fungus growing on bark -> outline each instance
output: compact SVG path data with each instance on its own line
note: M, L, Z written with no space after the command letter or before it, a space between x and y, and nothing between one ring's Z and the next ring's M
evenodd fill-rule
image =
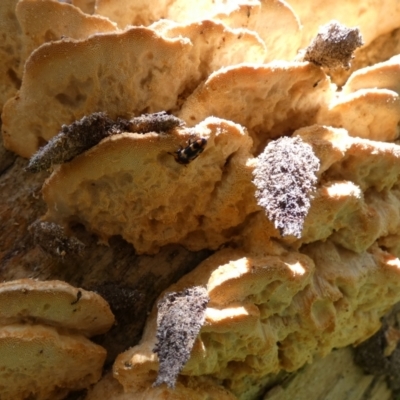
M3 306L0 311L0 325L6 325L11 323L32 322L38 322L48 325L77 331L88 337L105 333L114 323L114 317L106 301L96 293L76 288L62 281L39 281L31 279L23 279L1 283L0 288L0 298Z
M15 11L21 30L21 40L22 44L21 61L21 65L24 65L30 54L42 44L48 42L60 40L76 40L85 39L94 34L116 31L118 27L116 23L99 15L89 15L80 11L79 8L75 7L67 2L62 3L57 1L47 0L35 1L37 0L19 0L16 5ZM40 14L40 18L36 17Z
M328 353L334 348L360 342L374 333L380 324L380 318L400 297L398 289L400 285L400 261L374 246L367 252L357 253L344 249L329 240L325 242L318 241L304 247L302 252L288 252L282 248L280 255L251 256L242 251L225 249L216 253L171 287L171 291L182 290L190 284L206 284L210 300L206 312L206 320L195 343L189 360L181 372L181 377L189 379L204 375L222 383L240 398L254 398L259 394L258 383L269 374L277 374L280 370L294 371L317 355L322 356ZM127 392L136 393L148 392L149 396L155 393L148 382L153 378L159 366L152 352L157 336L157 313L154 309L148 320L141 343L120 355L114 365L114 375L122 384ZM392 289L380 293L378 302L374 291L383 285ZM340 290L334 282L341 282Z
M14 11L18 0L4 0L0 2L0 36L2 39L0 42L0 110L1 111L6 100L15 94L21 83L21 75L22 69L20 63L20 53L22 45L21 40L21 30Z
M316 123L318 114L323 110L327 109L333 95L333 89L328 78L320 68L308 62L292 62L277 61L267 64L258 65L252 64L241 64L223 68L211 74L188 98L177 115L191 127L211 115L230 120L245 126L254 142L253 152L257 154L262 151L270 139L279 137L293 131L298 128Z
M69 391L75 391L85 389L99 380L106 354L106 350L95 344L83 336L74 334L64 334L51 327L46 327L39 325L31 325L14 324L0 327L0 388L3 400L9 400L35 398L39 400L58 399L64 399Z
M55 164L61 164L70 160L99 143L103 139L109 136L126 131L138 133L146 133L150 132L165 133L176 127L182 126L184 122L178 118L163 112L141 115L130 120L119 118L115 121L111 120L104 112L97 112L84 117L80 120L76 121L69 125L63 125L59 134L55 136L31 158L29 163L26 169L31 172L37 172L48 169Z
M329 109L322 111L318 117L318 120L327 125L345 128L351 135L367 139L390 142L396 140L399 136L400 108L400 97L396 92L386 89L361 89L354 92L339 95L336 100L331 103Z
M37 1L33 0L2 0L0 4L0 36L2 40L0 44L0 97L0 112L6 100L15 95L20 86L25 62L31 53L37 48L44 43L57 40L83 39L95 33L114 31L118 28L115 23L101 16L84 14L76 7L56 1L48 0Z
M155 21L165 19L183 24L189 24L201 21L213 21L222 22L231 28L244 28L248 30L257 32L267 47L267 62L275 59L284 60L292 60L296 54L301 40L301 21L287 2L278 0L249 0L218 2L211 2L207 0L200 0L196 2L196 6L184 0L160 1L155 4L144 1L138 1L132 2L124 0L113 1L103 0L96 0L96 13L105 16L118 23L119 28L125 28L129 25L143 25L148 26ZM279 25L275 21L280 21Z
M94 35L85 40L75 41L58 41L44 44L33 53L26 62L23 82L17 98L10 99L4 108L2 118L2 129L5 146L25 157L30 157L37 151L41 141L48 141L58 133L61 124L70 124L99 110L106 112L110 119L130 117L146 109L150 112L169 110L174 106L188 76L192 77L188 53L191 48L190 41L184 38L172 39L165 39L148 28L140 27L133 27L125 31ZM175 71L184 71L177 79L171 79ZM26 130L23 135L16 132L21 128ZM68 54L69 63L65 62L65 54ZM136 69L137 65L144 65L144 68ZM43 120L47 121L46 125L41 124ZM32 112L36 117L28 116ZM37 104L41 105L39 110Z
M146 113L176 110L191 91L214 70L231 63L248 62L262 63L264 59L265 47L257 34L241 29L234 31L221 23L206 21L202 24L205 31L196 28L193 43L190 38L193 27L187 26L187 34L183 31L171 38L150 28L134 26L125 30L94 35L82 40L57 41L46 43L33 52L26 62L24 76L18 95L8 100L2 114L4 146L24 157L30 157L36 152L43 141L48 141L57 134L61 125L71 123L100 110L114 120L118 117L129 118ZM68 63L64 60L68 53ZM201 39L205 35L209 40Z
M30 279L21 279L0 284L0 301L2 305L0 312L0 382L1 398L5 400L23 399L33 397L37 399L62 399L69 391L84 389L99 380L106 355L105 349L91 342L88 337L104 333L113 325L114 318L107 303L97 294L73 287L62 281L37 281Z
M400 227L400 215L398 211L400 195L396 183L400 174L400 149L398 145L391 143L378 142L349 136L346 130L315 125L298 130L294 133L312 146L314 152L320 160L321 166L318 175L323 183L316 190L309 213L305 221L303 233L300 243L308 243L318 240L324 240L330 236L337 243L350 250L361 252L366 250L376 241L380 240L388 235L394 235Z
M400 95L400 83L398 79L400 71L400 55L396 55L388 60L374 65L357 70L351 75L342 89L342 92L346 94L355 92L361 89L386 89L391 90Z
M184 0L156 3L97 0L96 10L85 0L71 1L90 12L103 12L123 27L126 21L149 25L128 27L123 31L105 32L77 39L50 40L31 53L26 63L20 91L6 103L2 117L5 146L28 158L44 143L61 143L52 139L63 124L81 132L82 121L93 120L80 153L35 160L31 169L58 163L42 190L48 209L44 232L64 228L77 220L104 241L117 234L132 243L138 253L155 253L164 245L175 243L192 250L208 248L217 252L167 291L179 294L196 286L205 287L210 300L205 310L205 320L188 351L181 352L178 363L161 344L163 336L156 323L165 317L163 306L150 313L141 343L120 355L113 368L114 379L107 375L92 393L107 393L108 388L122 399L126 395L154 400L165 397L238 399L256 399L274 373L291 372L334 348L360 343L378 330L380 317L399 299L400 157L398 138L399 92L397 59L355 73L339 92L321 67L311 62L292 61L299 47L308 44L320 26L334 17L347 26L358 26L366 43L399 25L400 9L395 0L371 1L367 9L359 2L325 2L289 0L299 17L288 4L278 0L226 2L219 8L218 3L200 2L209 9L200 10ZM31 323L40 337L42 317L35 314L11 322L3 336L20 338ZM352 51L344 40L337 51L328 45L329 66L347 65ZM65 326L45 317L53 338L64 335L81 342L73 324ZM78 291L68 305L77 310L86 294ZM357 31L345 31L353 45L361 44ZM343 34L335 23L332 27L334 41ZM22 0L19 7L32 6L43 2ZM318 64L325 62L324 50L318 49ZM47 36L57 39L61 31L57 30ZM29 16L23 29L29 33ZM111 122L100 121L106 113ZM32 32L43 32L36 24ZM79 12L80 21L89 20Z
M273 221L282 236L292 235L298 238L301 237L304 222L310 207L310 197L315 189L317 180L316 173L319 169L320 165L318 158L316 158L310 145L304 142L298 137L289 138L284 137L269 143L257 159L257 165L253 172L254 176L253 182L257 188L255 195L258 203L265 211L269 219Z
M193 128L180 127L172 130L166 135L160 135L154 132L143 134L125 132L111 136L67 163L60 165L45 183L43 190L44 198L49 207L45 220L63 225L72 220L81 223L105 241L114 235L120 235L132 244L139 253L155 253L163 244L180 243L193 250L208 248L214 249L231 238L230 230L241 225L249 213L258 209L254 196L254 187L251 182L251 168L246 165L251 144L251 140L241 126L230 122L211 117ZM195 160L185 166L177 163L171 153L187 145L188 140L202 138L208 140L205 149Z

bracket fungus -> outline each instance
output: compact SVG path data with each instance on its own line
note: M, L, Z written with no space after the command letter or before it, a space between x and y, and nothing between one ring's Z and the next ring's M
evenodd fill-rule
M99 32L115 31L117 28L116 24L106 18L96 15L90 15L83 13L80 9L69 4L51 0L3 0L0 5L0 35L2 39L0 46L1 61L0 66L0 111L8 98L15 95L21 84L25 61L34 50L44 43L57 40L82 39Z
M82 223L91 231L95 232L105 241L114 235L120 235L134 246L139 253L153 253L165 244L178 242L193 250L205 248L216 248L227 241L236 227L240 227L249 213L258 209L253 196L254 189L250 178L252 170L245 165L252 142L242 127L231 122L211 117L193 128L179 127L164 135L153 132L142 134L126 132L110 136L88 151L57 168L44 185L43 196L49 206L46 221L65 224L71 221ZM202 154L186 166L177 163L172 152L186 146L192 138L203 138L207 140L207 146Z
M376 65L366 50L354 69L348 71L341 88L334 85L336 66L348 67L369 46L393 40L388 32L400 28L400 8L397 0L370 1L367 8L362 1L329 3L313 0L182 1L71 0L68 5L49 0L7 0L0 4L0 16L10 12L12 17L0 29L6 40L0 46L0 55L5 55L0 79L3 135L5 147L26 158L31 158L28 171L51 170L41 190L48 211L31 229L47 243L47 231L59 233L47 249L57 254L73 250L64 234L70 224L77 223L104 242L117 235L132 244L137 254L154 254L167 245L181 245L192 251L207 249L215 253L158 296L161 301L149 314L141 342L118 356L112 370L89 391L87 399L96 399L104 393L115 399L209 398L251 400L261 396L268 383L282 372L292 372L335 348L359 344L379 329L381 317L400 299L400 158L399 131L400 117L399 54L392 54ZM36 338L48 337L52 353L62 360L79 345L94 357L75 355L64 366L77 375L92 361L88 376L59 384L54 376L43 376L47 387L34 385L35 370L23 376L26 387L39 398L60 397L69 389L86 387L99 379L105 351L86 338L105 331L113 322L111 312L97 297L80 289L69 289L62 283L27 282L0 284L0 301L11 304L0 311L0 340L13 346L33 331ZM20 310L8 297L11 292L21 300L31 298L30 304ZM32 15L53 15L41 26ZM53 291L64 294L52 302L47 299ZM56 306L63 308L62 317L53 316ZM198 297L190 295L193 288L203 288ZM330 41L317 33L322 26ZM190 296L195 303L180 307ZM171 357L171 342L179 350ZM73 312L86 306L90 313ZM177 308L183 319L173 319ZM68 24L61 24L63 10ZM22 388L17 394L28 396Z
M178 115L190 125L194 125L210 115L231 120L246 127L254 142L254 151L259 154L265 146L268 140L279 137L298 128L316 123L318 113L327 108L333 95L333 89L328 78L321 69L307 62L295 62L275 61L270 63L258 65L252 64L241 64L223 68L213 73L187 98Z
M6 101L6 100L15 94L21 83L21 68L19 56L20 56L22 45L20 35L21 30L15 13L15 7L18 0L5 0L0 3L0 36L2 39L0 43L0 56L1 60L0 67L0 111Z
M273 256L252 257L243 252L225 249L216 253L170 288L174 291L182 289L193 283L206 284L210 301L206 310L206 320L195 343L191 356L181 374L195 380L200 376L206 376L227 387L240 398L247 399L259 395L257 382L262 382L265 376L284 370L294 371L317 355L325 355L333 349L362 341L374 333L380 325L380 318L386 310L400 298L398 293L400 270L399 260L376 247L359 254L342 248L329 241L325 242L318 241L305 247L301 253L288 252L282 248L281 253ZM114 375L122 384L127 392L140 394L155 395L149 385L159 367L156 357L152 351L156 338L156 321L157 313L154 308L146 326L141 343L118 356L114 368ZM380 293L380 302L376 303L375 290ZM387 288L383 297L380 289ZM333 282L340 282L340 288Z
M129 25L143 25L147 26L161 19L165 19L185 24L201 21L221 21L231 28L244 28L256 32L265 43L268 50L268 61L276 59L290 60L294 58L301 40L301 23L288 2L277 0L265 0L217 1L201 0L196 2L196 6L184 0L159 1L155 4L144 1L137 1L133 2L124 0L96 0L96 13L105 16L118 23L119 28L125 28ZM275 21L280 21L279 25Z
M356 71L351 75L342 89L343 93L352 93L362 89L374 88L379 89L386 89L391 90L400 95L400 84L398 79L400 66L400 55L397 55L384 62L381 62L369 67L362 68Z
M1 399L10 400L33 398L45 400L52 399L62 399L69 391L85 389L100 379L106 355L106 350L90 341L89 337L104 333L110 329L114 322L114 317L106 301L95 293L75 288L64 282L58 281L37 281L30 279L21 279L0 284L0 301L2 305L0 312L0 383Z
M76 156L89 149L106 137L111 134L111 128L113 124L112 120L107 117L104 113L94 113L89 116L86 116L68 126L63 124L60 132L49 141L46 145L41 148L32 156L26 169L31 172L37 172L50 169L52 165L66 162L72 159Z
M187 28L188 34L181 33L176 37L165 37L153 29L145 27L131 27L124 31L109 32L80 40L57 41L44 44L32 53L25 65L24 78L17 96L10 99L4 107L2 115L4 146L24 157L29 157L38 150L41 143L48 141L59 132L60 125L72 123L76 120L98 111L105 111L111 119L137 116L145 112L172 111L187 96L186 91L191 90L212 71L225 65L244 61L261 63L263 59L264 45L256 34L244 30L234 31L220 23L208 21L203 30L210 31L210 42L201 39L203 34L200 30L197 35L201 40L190 41L191 25ZM218 37L222 34L226 37L227 45ZM67 53L69 62L64 62ZM236 45L243 41L245 45ZM42 120L48 121L43 125Z
M85 39L94 34L101 32L109 32L117 30L117 25L108 19L98 15L89 15L84 13L78 8L71 5L66 2L43 0L19 0L16 5L15 11L21 30L21 41L23 45L21 56L21 65L24 65L26 60L34 50L44 43L61 40L80 39Z

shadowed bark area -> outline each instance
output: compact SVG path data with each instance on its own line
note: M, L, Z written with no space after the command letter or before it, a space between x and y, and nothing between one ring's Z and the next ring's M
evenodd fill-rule
M175 281L195 267L211 253L208 251L190 252L180 246L166 246L155 256L137 256L132 246L119 237L112 238L108 246L97 244L97 238L87 233L82 226L73 227L70 233L77 237L85 246L81 253L62 256L57 256L46 253L41 246L35 244L33 236L27 228L45 213L47 207L41 198L41 186L49 173L45 172L34 174L25 171L28 161L18 157L12 165L4 169L0 176L0 281L6 281L22 278L35 278L41 280L59 279L78 287L96 291L108 301L116 317L117 324L106 334L94 339L108 350L107 364L112 363L118 354L139 341L147 315L158 295Z

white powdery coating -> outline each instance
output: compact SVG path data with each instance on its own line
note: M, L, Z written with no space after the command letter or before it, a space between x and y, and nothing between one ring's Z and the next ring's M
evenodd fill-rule
M310 207L310 195L314 188L317 181L316 173L320 165L319 160L314 154L311 146L305 143L298 137L292 138L284 137L270 143L258 157L258 164L253 173L254 177L253 183L257 186L256 196L257 202L265 211L269 219L274 222L275 226L283 236L292 235L300 238L304 222Z
M334 20L321 27L317 35L305 51L304 57L304 61L309 61L321 66L333 69L341 67L348 69L350 66L350 62L354 57L353 52L359 47L363 45L363 42L361 34L358 28L348 28L337 21Z

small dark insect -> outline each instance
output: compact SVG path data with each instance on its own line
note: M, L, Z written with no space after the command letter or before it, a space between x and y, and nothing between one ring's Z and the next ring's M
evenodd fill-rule
M199 156L204 150L207 143L207 139L203 138L197 139L190 139L187 147L183 148L182 147L178 150L173 153L171 153L174 157L177 163L185 165L188 164Z

